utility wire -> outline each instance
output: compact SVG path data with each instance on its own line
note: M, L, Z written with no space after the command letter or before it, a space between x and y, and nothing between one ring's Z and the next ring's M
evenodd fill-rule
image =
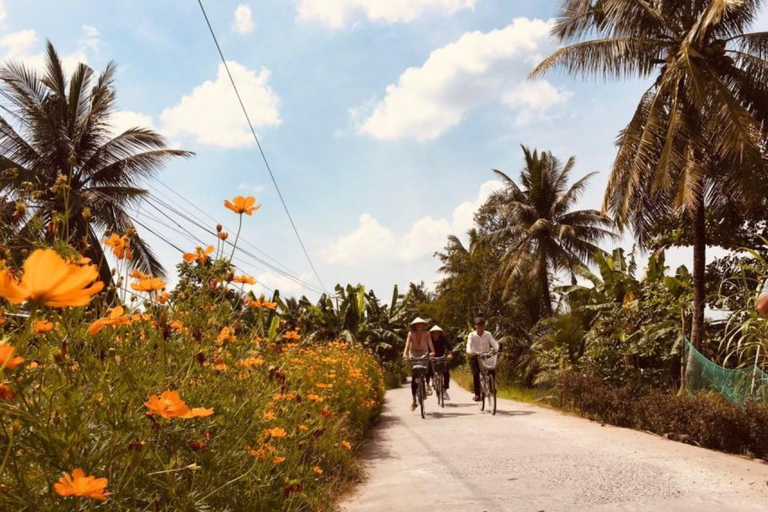
M193 243L198 243L205 245L203 241L169 216L169 214L159 209L158 206L164 208L185 220L209 235L216 236L218 235L196 218L192 218L167 204L154 193L150 193L147 198L147 204L156 210L163 216L166 217L193 238ZM237 247L239 252L266 267L271 271L283 276L310 291L317 293L322 294L322 290L287 271L283 270L251 253L241 247ZM227 239L224 244L233 247L233 243ZM164 226L173 229L169 225ZM234 260L243 261L238 258ZM158 222L162 223L161 221L154 219ZM259 268L259 272L263 271Z
M203 4L202 0L198 0L198 3L215 45L222 62L226 70L230 81L242 110L274 186L295 234L307 260L318 282L328 295L332 295L327 290L317 271L288 208L259 139L257 135L229 67Z

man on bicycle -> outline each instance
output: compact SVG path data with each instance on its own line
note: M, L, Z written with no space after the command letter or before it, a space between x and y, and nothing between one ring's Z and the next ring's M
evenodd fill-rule
M482 354L490 352L492 348L495 352L499 350L499 344L494 338L491 333L485 330L485 319L482 317L476 317L474 323L476 330L469 334L467 341L466 353L470 358L470 364L473 376L474 397L473 401L480 401L480 369L478 357Z

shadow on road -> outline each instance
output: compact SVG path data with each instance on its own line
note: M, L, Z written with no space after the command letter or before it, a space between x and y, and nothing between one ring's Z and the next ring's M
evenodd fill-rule
M471 413L449 412L427 412L427 416L439 419L440 418L448 418L455 417L470 416L475 415Z
M496 415L509 416L525 416L535 414L535 412L531 411L511 411L497 410Z

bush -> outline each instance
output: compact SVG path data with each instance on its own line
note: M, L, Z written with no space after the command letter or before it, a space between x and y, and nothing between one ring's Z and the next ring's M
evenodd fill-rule
M10 305L0 330L7 337L0 351L0 455L0 510L27 511L145 510L162 511L234 510L263 511L314 511L327 508L344 484L357 476L352 452L366 429L378 416L385 391L382 370L370 352L341 343L305 346L296 332L282 332L270 301L246 297L223 285L215 267L224 263L202 262L182 264L182 280L170 299L158 290L141 292L148 299L130 312L117 307L107 314L105 293L96 297L88 309L80 307L51 308L29 301L24 308ZM81 467L85 476L94 476L92 496L66 497L66 487L55 485L65 472L71 474ZM99 488L111 494L102 503ZM143 287L152 288L152 282L143 278ZM29 313L27 321L12 315Z
M387 389L395 389L401 387L407 380L409 374L407 366L403 360L399 359L390 361L383 364L384 378L385 385Z
M747 454L759 457L768 457L768 405L753 403L740 407L715 394L681 395L656 390L646 393L626 387L618 388L607 385L597 378L573 373L567 373L560 376L557 395L559 405L575 409L588 418L619 426L649 431L709 448L737 454Z

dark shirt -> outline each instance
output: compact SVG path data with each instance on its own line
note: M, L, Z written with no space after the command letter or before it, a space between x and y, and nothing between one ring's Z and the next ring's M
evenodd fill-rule
M434 348L435 350L435 354L438 358L446 355L446 353L450 352L450 348L448 344L447 340L445 336L440 336L437 341L433 341Z

